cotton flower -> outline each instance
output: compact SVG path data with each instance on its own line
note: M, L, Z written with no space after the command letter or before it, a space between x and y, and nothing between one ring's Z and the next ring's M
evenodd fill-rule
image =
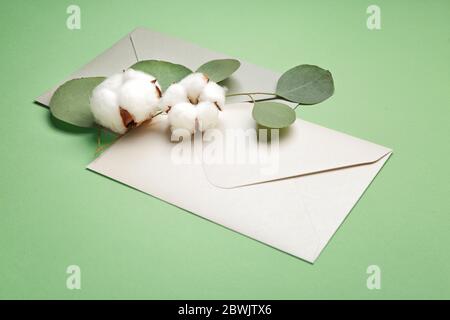
M184 87L187 91L187 95L191 103L196 104L198 103L198 99L201 93L209 81L208 77L202 73L194 73L187 76L183 79L180 81L180 85Z
M113 75L106 79L93 90L90 100L90 106L96 122L102 126L120 134L124 133L129 129L138 125L147 120L152 118L155 113L159 111L159 103L161 95L161 89L158 83L154 77L143 72L130 69L125 72Z
M140 79L148 81L152 81L155 80L155 77L151 75L141 71L139 71L132 69L128 69L123 73L123 77L124 81L132 80L136 79Z
M184 78L178 83L173 84L167 89L162 98L160 105L162 109L167 111L169 116L168 118L172 131L179 129L184 129L191 133L195 132L196 126L201 132L215 127L218 123L219 113L225 104L225 89L216 83L209 80L207 76L201 73L193 73Z
M178 83L177 83L170 85L167 89L164 94L161 100L160 101L160 106L163 111L168 111L171 107L184 102L189 102L189 99L185 87Z
M188 102L179 103L172 107L168 115L168 118L171 125L172 130L182 129L186 130L192 134L195 130L197 115L197 111L194 105Z
M205 102L201 102L196 106L197 114L197 118L199 130L202 131L202 132L215 127L217 125L218 121L219 110L215 104L209 101L203 101Z
M225 89L221 86L214 82L210 81L209 81L207 85L206 85L199 96L199 101L202 102L211 102L215 104L219 110L222 110L225 104Z

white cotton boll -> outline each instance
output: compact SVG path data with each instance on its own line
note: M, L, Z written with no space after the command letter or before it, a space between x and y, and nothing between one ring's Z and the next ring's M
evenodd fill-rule
M118 92L119 105L130 113L136 123L139 124L153 116L158 111L159 101L159 93L154 83L141 79L127 80L121 87Z
M159 103L161 92L158 84L155 78L142 72L130 69L124 72L110 76L97 86L93 91L90 100L91 109L95 119L98 124L115 132L121 134L125 133L128 129L140 124L144 121L150 119L159 109Z
M126 82L130 80L141 80L147 82L153 83L156 87L158 92L159 97L161 97L161 87L154 76L141 71L133 70L135 69L129 69L123 72L123 82Z
M162 105L165 107L169 106L173 107L168 112L169 118L169 122L173 131L177 129L186 129L191 133L195 132L197 122L198 124L198 129L203 132L216 126L219 119L219 109L225 105L225 89L216 83L208 80L206 76L200 73L196 73L188 76L182 80L178 84L174 84L167 90L162 99Z
M118 73L109 77L102 82L99 86L107 88L111 90L116 90L123 84L124 80L124 74L122 73Z
M214 103L216 103L218 107L222 110L225 104L225 89L221 86L214 82L210 81L205 87L202 91L199 97L199 101L208 101Z
M194 73L189 75L180 81L180 84L186 89L188 97L191 102L192 103L196 104L200 95L200 94L205 87L209 81L208 77L202 73Z
M186 89L181 84L177 83L170 85L169 87L165 92L161 100L160 101L160 108L164 111L168 111L168 109L180 103L187 102L189 102Z
M219 111L215 104L213 102L205 101L204 102L200 102L196 107L197 111L197 117L199 130L202 131L202 132L215 127L218 123Z
M195 106L190 103L179 103L172 107L168 115L168 119L171 126L172 131L179 129L184 129L192 133L195 131L196 120L197 116L197 111Z
M155 80L155 77L151 75L141 71L139 71L132 69L128 69L123 73L124 77L124 81L139 79L146 81L150 81L150 82Z
M104 86L100 85L94 89L92 95L90 99L90 106L96 122L102 126L111 130L114 132L121 134L125 133L127 130L120 115L119 105L118 100L117 94L113 91Z

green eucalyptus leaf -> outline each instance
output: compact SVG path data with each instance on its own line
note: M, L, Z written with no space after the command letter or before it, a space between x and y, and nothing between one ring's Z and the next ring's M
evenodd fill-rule
M208 78L215 82L219 82L224 80L234 73L240 66L240 61L233 59L220 59L218 60L213 60L206 63L199 67L196 72L200 72L206 74Z
M322 102L334 94L334 85L332 76L329 71L313 65L299 65L289 70L282 75L278 81L276 91L277 95L288 100L302 104L310 105Z
M58 119L76 126L85 127L90 127L94 125L94 118L91 112L90 105L90 97L93 89L105 79L104 77L92 77L88 78L84 78L69 80L58 88L52 97L49 105L51 113Z
M294 110L286 104L274 102L256 102L253 109L252 114L253 117L258 124L268 128L279 129L287 127L291 125L296 119L296 115Z
M129 68L136 70L142 71L155 77L160 85L164 92L171 84L179 81L193 72L190 69L182 65L160 60L147 60L138 62Z

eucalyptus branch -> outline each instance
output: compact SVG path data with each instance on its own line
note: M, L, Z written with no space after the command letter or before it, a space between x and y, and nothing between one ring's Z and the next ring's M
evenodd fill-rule
M113 144L120 136L111 130L107 128L105 128L99 125L96 126L97 131L97 135L96 140L97 144L94 156L98 156L100 154L107 148ZM115 135L114 139L111 142L104 144L102 132L111 133Z
M227 97L240 96L245 95L249 96L252 95L271 95L277 97L279 96L275 93L261 92L244 92L246 93L241 93L229 94L225 96Z
M246 96L250 97L253 103L258 102L270 101L272 100L279 99L283 99L283 100L285 99L279 96L275 93L263 92L245 92L243 93L237 93L226 95L226 97L241 96ZM273 96L268 98L254 99L253 95L264 95L269 96L267 95Z
M289 101L275 93L261 92L247 92L245 93L238 93L226 95L226 97L239 96L249 96L251 99L253 103L258 102L270 101L275 99L279 99L287 101ZM271 95L274 97L259 99L254 100L253 95ZM301 105L301 103L299 103L293 108L294 110Z
M161 110L157 112L153 115L153 117L151 118L153 118L164 113L164 112L165 111Z

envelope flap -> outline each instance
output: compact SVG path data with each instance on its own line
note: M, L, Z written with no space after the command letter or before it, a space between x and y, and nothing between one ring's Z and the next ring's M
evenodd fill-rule
M147 60L151 59L164 60L184 65L194 71L203 64L211 60L217 59L234 58L230 56L207 49L193 43L172 37L166 35L155 31L144 28L138 28L129 35L132 39L136 54L139 60ZM232 76L220 83L228 88L228 93L247 92L274 92L276 88L276 84L281 74L239 59L241 63L240 67ZM227 99L231 102L249 101L247 96L237 96ZM295 103L287 102L288 105L295 106Z
M59 86L68 80L81 77L100 76L108 76L128 68L138 61L151 59L168 61L184 65L195 71L201 65L210 60L216 59L231 58L230 56L210 50L184 40L174 38L158 32L144 28L137 28L117 42L111 47L52 88L35 99L39 103L47 107L53 94ZM249 91L253 91L274 92L280 74L252 64L241 60L241 67L228 79L220 83L227 87L229 93ZM247 96L240 97L238 96L228 99L233 102L242 101L249 101ZM294 103L287 103L294 106Z
M385 147L299 119L289 128L280 131L278 139L274 133L270 142L263 141L268 132L260 129L257 135L255 123L251 116L252 103L246 103L226 105L226 110L221 113L220 123L217 134L205 134L203 150L203 165L204 171L209 181L216 186L224 188L232 188L310 174L323 172L376 162L392 150Z
M50 100L57 88L65 82L71 79L86 77L109 76L120 71L128 68L138 61L137 58L130 35L128 34L108 49L95 58L80 69L73 73L63 81L59 83L55 86L35 99L39 103L45 106L49 106Z

